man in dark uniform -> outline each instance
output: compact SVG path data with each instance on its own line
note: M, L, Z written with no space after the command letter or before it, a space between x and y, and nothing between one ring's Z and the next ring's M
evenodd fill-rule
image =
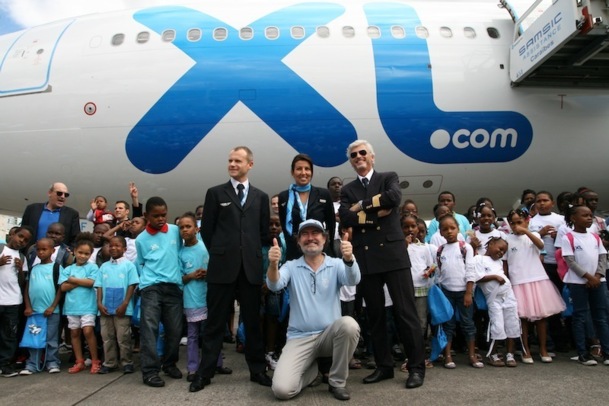
M406 382L406 388L416 388L423 384L425 372L425 358L423 340L415 306L414 291L406 242L400 224L399 211L402 196L398 177L395 172L377 172L373 170L375 154L372 147L367 141L358 140L348 146L347 155L357 174L357 179L342 187L341 195L340 220L343 228L352 228L352 241L354 253L361 270L362 279L358 287L365 301L370 323L374 355L377 366L376 370L362 381L367 384L394 378L393 362L386 324L385 305L383 286L386 284L393 303L396 326L407 355L409 376Z
M266 373L266 362L259 315L261 289L263 282L262 245L268 243L268 237L270 216L268 195L250 184L247 176L254 163L252 151L243 145L231 150L228 161L229 182L210 188L207 192L204 205L205 211L201 225L201 237L210 254L206 279L208 286L207 294L208 318L202 341L202 356L199 368L189 390L195 393L208 385L216 372L216 364L222 345L227 318L237 292L247 340L245 348L245 356L250 372L250 380L264 386L271 386L272 380Z

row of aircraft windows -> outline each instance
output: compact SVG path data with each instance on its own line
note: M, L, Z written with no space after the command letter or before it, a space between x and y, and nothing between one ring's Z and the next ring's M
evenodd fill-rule
M193 28L187 31L187 39L191 42L197 42L202 38L203 34L202 30L198 28ZM406 37L406 33L404 27L397 25L390 27L390 34L393 38L402 39ZM264 31L265 38L272 40L279 38L280 32L279 27L266 27ZM220 27L214 29L212 35L215 40L222 41L228 37L228 32L227 28ZM290 28L290 36L295 39L303 39L305 36L305 28L300 26L295 26ZM366 35L372 39L376 39L380 38L382 34L380 28L376 26L368 26L366 30ZM239 38L243 40L248 40L253 38L254 34L254 30L249 27L244 27L239 30ZM169 29L162 32L161 37L164 42L171 42L175 40L176 36L176 30ZM321 38L326 38L330 37L330 29L326 26L320 26L316 28L316 35ZM423 39L428 38L430 34L428 29L423 26L417 26L415 29L416 36ZM356 34L354 27L350 26L344 26L341 31L344 38L353 38ZM136 42L142 44L148 42L150 38L150 32L144 31L137 34ZM439 29L440 36L447 38L451 38L454 36L452 28L444 26ZM476 38L476 31L470 27L463 27L463 37L471 39ZM125 34L120 33L114 35L112 39L112 45L117 46L122 44L125 39ZM495 39L500 37L499 31L496 28L490 27L486 29L488 37Z

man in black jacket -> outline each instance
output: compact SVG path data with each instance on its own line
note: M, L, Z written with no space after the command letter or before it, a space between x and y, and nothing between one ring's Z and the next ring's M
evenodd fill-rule
M76 236L80 231L80 221L78 211L69 207L64 206L70 194L66 185L57 181L51 185L48 192L48 201L45 203L34 203L27 206L22 216L22 226L29 226L35 231L31 242L34 242L45 237L49 225L55 222L63 224L65 228L65 244L71 246Z
M374 383L394 377L393 364L386 325L385 304L383 285L386 284L393 303L396 326L407 355L409 376L406 383L406 388L416 388L423 384L425 372L425 358L423 340L415 306L413 281L410 270L410 261L404 236L401 229L399 213L402 195L397 174L393 172L377 172L373 169L375 155L372 147L367 141L359 140L349 145L347 152L348 157L357 174L357 179L343 186L341 193L341 205L339 212L342 228L352 228L352 245L362 276L358 289L364 298L371 326L373 349L377 370L362 381L366 383Z

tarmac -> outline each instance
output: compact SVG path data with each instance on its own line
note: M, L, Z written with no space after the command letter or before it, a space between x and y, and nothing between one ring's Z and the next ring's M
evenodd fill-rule
M439 363L426 371L425 383L421 388L407 390L404 386L407 375L399 370L399 363L396 363L395 378L374 384L364 385L360 380L373 371L367 369L351 370L347 386L351 394L351 400L343 404L372 406L399 405L460 405L469 404L520 405L565 405L604 404L609 393L609 367L600 363L596 366L583 366L570 359L575 353L559 353L552 364L543 364L534 352L535 363L531 365L520 364L515 368L485 366L482 370L467 365L465 354L457 354L454 358L458 368L447 370ZM162 388L152 388L144 385L139 367L139 356L135 355L136 373L127 375L117 372L104 375L92 375L86 371L76 374L68 374L68 354L61 354L63 364L59 374L38 373L34 375L0 379L0 405L148 405L272 405L327 405L341 403L330 394L326 384L304 389L300 395L288 402L275 399L270 388L250 382L244 355L236 352L234 344L224 344L225 365L233 369L233 375L218 375L201 392L189 393L187 379L175 380L161 374L167 384ZM180 369L185 373L186 347L181 347Z

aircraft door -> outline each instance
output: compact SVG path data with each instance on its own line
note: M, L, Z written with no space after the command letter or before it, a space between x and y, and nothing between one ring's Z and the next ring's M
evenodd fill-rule
M33 28L26 31L13 42L3 54L1 49L0 52L0 97L49 91L49 77L51 65L57 45L67 28L72 24L73 20L58 22Z

